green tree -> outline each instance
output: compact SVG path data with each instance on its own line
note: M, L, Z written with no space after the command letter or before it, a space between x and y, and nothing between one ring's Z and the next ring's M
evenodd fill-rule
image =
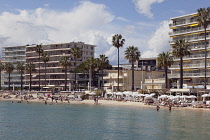
M72 47L71 56L72 58L73 56L74 61L78 61L78 58L79 60L82 56L83 51L78 47L74 47L73 49ZM74 70L75 74L75 90L77 88L76 86L77 82L76 84L77 77L76 79L77 76L77 73L76 66Z
M4 71L4 63L0 62L0 91L1 89L1 82L2 80L1 79L1 74L3 69Z
M44 62L45 72L45 88L46 86L46 64L49 60L49 55L46 55L48 54L43 52L41 58L42 62Z
M17 63L16 69L21 75L21 92L23 89L23 75L25 70L25 66L23 62L18 62L20 63Z
M206 71L207 67L206 69L207 65L207 42L206 38L207 34L206 30L208 26L209 24L210 26L210 7L206 8L201 8L197 10L197 19L198 23L204 27L204 31L205 43L204 41L205 45L205 72L204 85L205 90L206 88L206 81L207 83Z
M31 61L30 63L26 63L25 69L28 74L29 72L29 79L30 77L29 85L29 89L31 92L32 86L31 88L32 82L32 72L35 72L36 71L35 66Z
M4 70L5 68L6 73L8 73L8 81L9 79L8 84L8 90L10 90L10 84L11 76L10 78L12 71L13 73L14 68L15 69L13 64L10 62L6 62L5 65Z
M35 51L38 53L39 57L39 91L41 89L40 86L40 67L41 55L43 52L42 45L40 44L41 45L36 45Z
M110 69L112 67L109 63L108 57L106 56L104 55L106 54L103 54L98 57L100 58L98 58L96 63L97 63L99 70L100 72L101 70L102 83L102 87L104 87L104 82L103 78L104 74L104 69Z
M129 46L125 51L125 59L128 59L129 61L132 65L131 70L132 68L132 89L131 89L133 92L134 88L134 62L138 61L140 57L140 52L137 47L131 46Z
M163 68L165 72L165 81L166 89L171 87L169 87L168 74L168 67L170 67L173 63L173 59L169 52L163 52L159 54L157 58L158 63L158 67Z
M190 55L190 48L187 44L188 42L183 39L182 40L178 40L176 41L174 46L172 46L172 55L177 58L180 58L180 87L182 90L183 86L183 57L187 55Z
M59 62L61 67L62 66L65 70L65 85L64 89L66 92L67 88L67 70L69 66L70 68L71 64L69 60L69 57L64 56L62 57L61 58Z
M117 48L118 52L118 85L117 89L119 92L119 48L122 47L123 47L125 40L126 39L122 39L122 35L118 34L117 34L113 36L112 39L112 45Z

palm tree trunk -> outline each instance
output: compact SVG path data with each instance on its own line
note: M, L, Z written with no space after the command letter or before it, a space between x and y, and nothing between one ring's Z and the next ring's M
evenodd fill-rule
M92 71L90 66L89 73L89 89L91 92L92 80Z
M46 86L46 61L45 63L45 88Z
M119 92L119 47L118 50L118 80L117 89Z
M167 90L169 88L168 84L169 86L168 81L168 76L167 71L167 67L165 67L165 80L166 88Z
M1 69L0 71L0 91L1 89Z
M65 67L65 86L64 90L66 91L67 87L67 67Z
M134 63L132 59L132 89L130 90L134 91Z
M77 74L75 70L75 91L77 88L77 82L76 84L77 77L76 79Z
M40 90L40 51L39 53L39 92Z
M206 78L207 73L206 75L207 65L207 49L206 36L206 28L204 27L205 32L204 37L205 35L205 43L204 41L205 45L205 71L204 84L204 89L206 89L207 81L207 76Z
M21 92L23 88L23 75L22 77L23 73L21 71Z
M8 76L9 81L8 90L10 90L10 72L9 74L9 78Z
M180 57L180 89L184 88L183 87L183 57Z
M30 86L29 84L29 89L31 92L31 88L32 76L32 72L30 70L30 84L29 82Z
M103 72L103 68L102 70L102 89L104 89L104 85Z

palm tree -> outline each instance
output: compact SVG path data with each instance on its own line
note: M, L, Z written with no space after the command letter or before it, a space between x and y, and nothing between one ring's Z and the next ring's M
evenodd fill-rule
M29 90L31 91L32 77L32 72L35 72L36 71L35 66L32 62L28 63L27 63L25 67L26 71L26 72L30 74L29 77L30 78L29 85Z
M163 52L159 54L157 58L158 63L158 67L163 68L165 71L165 81L166 89L169 88L168 75L168 67L170 67L173 63L173 59L169 52Z
M4 63L0 62L0 91L1 89L1 73L3 69L4 71Z
M21 74L21 92L23 89L23 76L25 68L25 66L23 62L19 62L19 64L18 62L16 67L17 71Z
M8 86L8 90L10 90L10 81L11 77L10 76L14 69L14 65L10 62L6 62L5 65L4 70L5 68L6 73L8 73L8 81L9 79Z
M183 39L179 40L178 39L175 43L175 46L172 46L172 55L175 57L180 58L180 87L182 90L183 86L183 57L187 55L190 55L190 49L188 45L187 44L188 42Z
M92 82L92 78L93 80L92 76L92 72L96 67L97 69L96 60L97 59L95 59L92 57L88 59L84 62L84 64L87 70L88 68L89 72L89 90L91 90Z
M126 49L125 54L125 59L128 59L131 64L132 62L132 69L131 67L132 71L132 89L131 89L133 92L134 88L134 62L139 60L140 56L140 52L137 47L131 46L130 46Z
M65 85L64 89L66 92L67 88L67 68L71 66L71 64L69 60L69 57L65 56L61 57L61 58L59 62L61 67L62 66L65 70Z
M39 55L39 91L41 89L40 86L40 67L41 55L43 52L42 45L40 44L41 45L36 45L35 51L36 49L36 51Z
M206 75L207 59L207 43L206 39L207 33L206 35L206 30L208 26L209 24L210 26L210 7L206 8L205 10L205 8L201 8L197 10L197 19L198 23L204 27L204 32L205 40L204 44L205 42L205 72L204 85L204 89L206 89L206 85L207 79Z
M101 54L97 60L97 64L100 71L101 70L102 71L101 75L102 79L102 86L104 86L103 74L104 70L104 69L111 68L111 64L110 66L108 58L109 57L105 56L105 54L102 54L102 56Z
M46 86L46 64L49 60L49 55L46 54L48 53L42 53L42 55L41 59L44 63L45 71L45 88Z
M123 46L125 41L125 39L122 39L122 35L118 34L120 35L117 34L112 37L112 42L113 46L117 48L118 50L118 85L117 89L119 92L119 48Z
M73 49L72 47L71 56L72 57L73 57L76 62L80 57L81 59L83 51L78 47L74 47ZM75 90L76 88L76 79L77 81L76 77L77 73L76 68L74 69L75 75Z

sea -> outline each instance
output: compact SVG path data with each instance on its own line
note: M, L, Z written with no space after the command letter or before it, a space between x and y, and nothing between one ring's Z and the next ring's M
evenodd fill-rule
M78 104L49 104L45 105L44 103L19 103L7 101L0 101L0 140L210 140L210 111L179 109L172 108L172 112L162 106L158 112L155 108L126 107L124 106L110 106Z

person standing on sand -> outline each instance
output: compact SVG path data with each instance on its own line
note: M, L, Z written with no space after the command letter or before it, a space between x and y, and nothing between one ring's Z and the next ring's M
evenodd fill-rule
M170 112L172 107L170 103L169 105L169 110Z
M45 104L46 106L47 102L45 99Z
M157 106L157 110L158 112L160 108L158 104Z
M96 104L96 100L97 100L95 95L94 98L94 104Z

